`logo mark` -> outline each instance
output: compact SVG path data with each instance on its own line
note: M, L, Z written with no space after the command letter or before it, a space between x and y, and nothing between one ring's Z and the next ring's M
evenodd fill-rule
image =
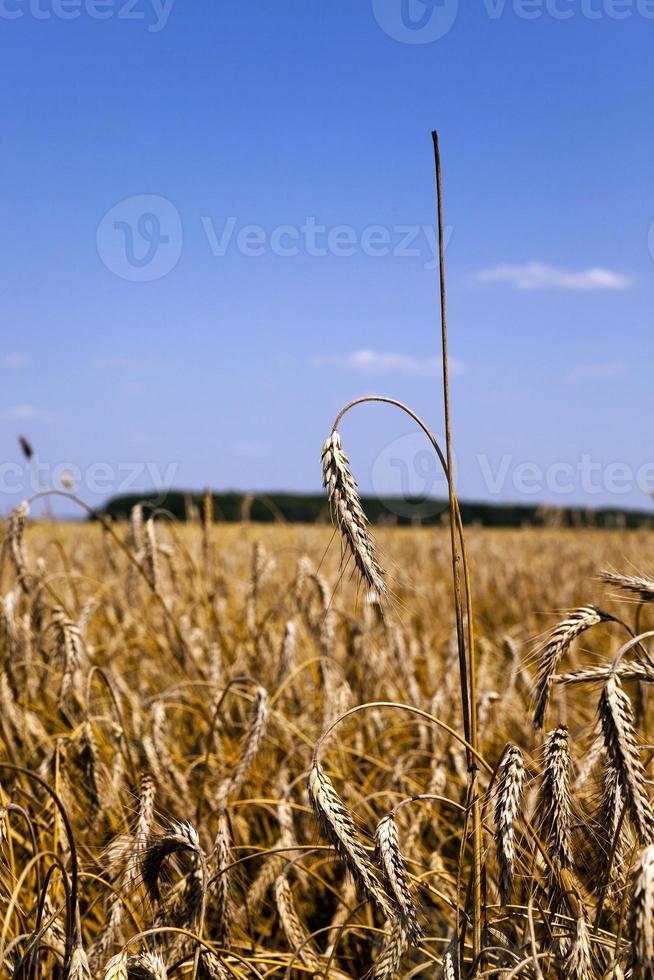
M122 279L133 282L150 282L163 278L175 268L181 256L183 241L183 232L181 218L175 206L168 199L154 195L137 195L121 201L108 211L99 224L96 235L96 244L99 257L107 268Z
M372 466L371 479L374 492L384 503L388 510L403 519L419 521L426 518L432 518L448 508L448 484L440 462L424 434L417 432L404 435L392 441L378 454ZM456 462L453 468L456 477Z
M373 13L379 25L389 36L398 41L409 44L422 44L433 43L446 35L454 25L458 14L459 0L372 0Z

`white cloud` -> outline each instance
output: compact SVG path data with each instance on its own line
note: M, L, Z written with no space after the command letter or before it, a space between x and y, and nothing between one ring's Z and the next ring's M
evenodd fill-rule
M566 379L571 382L588 379L606 379L621 376L627 373L627 366L623 363L615 362L609 363L584 364L575 366L566 376Z
M505 264L483 269L475 275L476 282L485 283L505 282L519 290L528 291L551 289L578 291L624 290L633 285L633 279L627 275L603 268L589 268L577 271L571 271L537 262L522 265Z
M142 358L138 356L133 356L117 354L103 356L97 356L92 362L92 367L100 370L113 371L122 371L138 369L156 371L160 370L168 366L166 362L158 358Z
M363 374L376 375L386 375L391 374L418 377L432 377L438 375L442 369L441 357L419 357L407 354L362 349L345 354L314 356L310 362L317 366L333 366ZM449 361L450 373L460 375L466 373L466 365L450 357Z
M7 421L19 421L46 422L50 423L63 421L63 415L40 409L30 404L21 404L6 408L0 411L0 420Z
M4 355L0 358L0 365L4 368L15 370L25 366L29 363L28 356L15 352Z

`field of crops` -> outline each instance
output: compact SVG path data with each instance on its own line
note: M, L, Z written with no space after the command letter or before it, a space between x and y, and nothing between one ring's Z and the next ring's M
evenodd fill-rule
M611 663L634 629L649 629L653 582L601 582L601 570L646 574L653 546L651 532L469 529L467 536L473 595L478 697L478 757L465 755L448 529L378 530L376 545L390 594L380 603L341 562L341 544L327 527L183 526L133 515L131 526L29 524L18 511L6 527L2 576L1 856L0 873L2 976L22 977L318 977L551 976L574 977L643 976L651 949L647 883L654 874L651 843L654 822L648 784L646 684L654 675L646 649L637 644ZM477 783L482 865L474 871L471 783ZM476 880L480 883L482 947L473 963ZM534 682L538 673L541 728L534 728Z

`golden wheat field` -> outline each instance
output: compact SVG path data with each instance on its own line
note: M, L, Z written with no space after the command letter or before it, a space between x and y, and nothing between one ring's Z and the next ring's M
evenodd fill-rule
M474 604L478 730L478 754L467 756L464 742L448 531L444 529L378 530L377 549L391 596L381 604L342 563L340 546L329 528L243 525L181 526L135 514L130 525L28 523L18 511L5 529L2 574L1 859L0 863L2 975L21 978L306 977L559 977L650 976L649 882L654 874L646 689L654 674L645 639L614 659L635 630L648 631L654 584L646 578L653 540L649 532L468 529L467 540ZM482 862L474 878L471 783L477 784ZM480 883L481 949L474 950L474 879ZM622 573L614 583L598 580L602 570ZM541 730L533 727L535 699L544 718Z

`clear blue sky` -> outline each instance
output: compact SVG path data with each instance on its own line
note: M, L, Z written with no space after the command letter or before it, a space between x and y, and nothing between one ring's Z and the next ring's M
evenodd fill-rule
M0 2L2 133L0 425L3 512L19 498L17 433L28 435L39 454L46 482L56 464L80 467L80 494L94 504L111 491L167 480L184 487L315 490L320 486L319 450L340 405L361 393L380 392L408 401L438 432L442 427L436 283L429 230L435 215L430 129L439 128L443 148L454 426L460 496L467 498L651 506L642 484L654 478L652 436L652 323L654 264L647 238L654 215L653 61L654 3L640 0L494 0L426 5L420 0L176 0L8 0ZM343 439L363 489L384 492L425 489L430 471L408 423L388 409L363 409L344 422ZM595 469L583 478L583 458Z

